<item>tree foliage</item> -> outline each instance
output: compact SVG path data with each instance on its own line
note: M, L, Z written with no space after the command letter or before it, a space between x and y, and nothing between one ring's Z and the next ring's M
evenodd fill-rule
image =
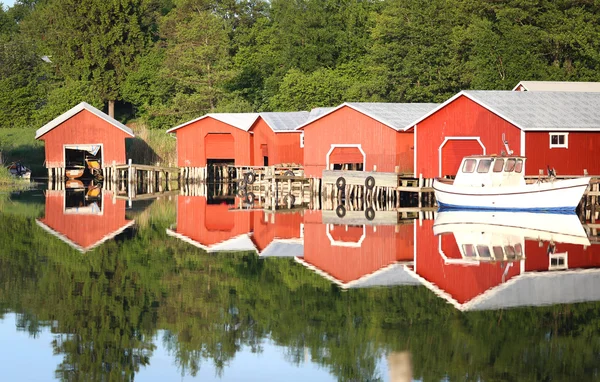
M139 119L153 127L164 129L209 112L229 112L309 109L316 106L335 106L343 101L440 102L462 89L510 89L522 80L594 81L600 80L600 25L597 21L600 5L593 1L510 0L494 1L433 0L428 2L413 0L156 0L18 0L14 6L0 11L0 80L4 91L0 98L1 127L37 126L79 101L97 102L120 101L123 110L132 110L122 118ZM85 86L86 92L70 91ZM50 55L50 62L39 60Z

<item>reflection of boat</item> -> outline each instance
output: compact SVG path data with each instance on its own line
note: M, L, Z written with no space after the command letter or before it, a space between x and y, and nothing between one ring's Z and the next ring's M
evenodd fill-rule
M441 208L516 210L560 210L573 211L577 206L590 181L590 177L585 177L562 180L556 180L554 176L530 184L526 184L524 176L525 172L525 158L518 156L501 157L495 156L468 156L463 159L457 174L455 180L436 178L433 185L436 198Z
M66 177L70 179L75 179L79 178L84 174L85 168L69 168L71 169L66 169L65 172Z
M25 179L30 179L31 175L31 170L19 162L11 162L7 167L11 175Z
M434 235L440 235L446 233L454 233L458 243L459 237L465 238L484 234L501 237L517 237L537 240L584 245L590 245L587 235L576 214L564 214L494 211L442 211L437 214L433 229Z
M86 194L86 199L90 199L97 198L100 196L102 188L99 186L91 186L88 190Z

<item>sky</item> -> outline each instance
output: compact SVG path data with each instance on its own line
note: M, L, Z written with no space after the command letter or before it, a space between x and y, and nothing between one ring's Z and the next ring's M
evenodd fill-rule
M5 8L10 7L13 5L14 5L15 0L0 0L0 4L1 3L3 4Z

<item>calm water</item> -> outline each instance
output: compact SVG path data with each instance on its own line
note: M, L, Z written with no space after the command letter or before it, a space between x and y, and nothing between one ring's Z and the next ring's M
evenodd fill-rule
M600 257L600 240L587 231L576 216L436 213L436 219L405 219L396 225L345 225L330 211L265 212L261 210L229 211L233 206L199 197L179 196L130 204L110 192L93 193L69 190L0 195L0 381L90 380L315 381L500 380L595 380L600 363ZM390 212L377 211L377 220L390 218Z

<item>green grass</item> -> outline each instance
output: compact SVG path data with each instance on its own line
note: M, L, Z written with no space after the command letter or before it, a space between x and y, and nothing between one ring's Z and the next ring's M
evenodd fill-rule
M47 175L44 165L45 158L44 142L35 140L35 129L25 128L13 128L9 129L0 129L0 161L4 166L14 161L19 161L32 170L32 177L43 177ZM127 158L132 158L133 162L139 164L154 164L159 163L164 166L176 166L176 139L166 134L164 130L150 130L141 124L133 122L129 124L137 137L126 140Z
M11 128L9 129L0 129L0 151L4 166L14 161L19 161L32 170L32 176L45 176L44 160L45 159L43 142L35 140L35 129L25 128Z

